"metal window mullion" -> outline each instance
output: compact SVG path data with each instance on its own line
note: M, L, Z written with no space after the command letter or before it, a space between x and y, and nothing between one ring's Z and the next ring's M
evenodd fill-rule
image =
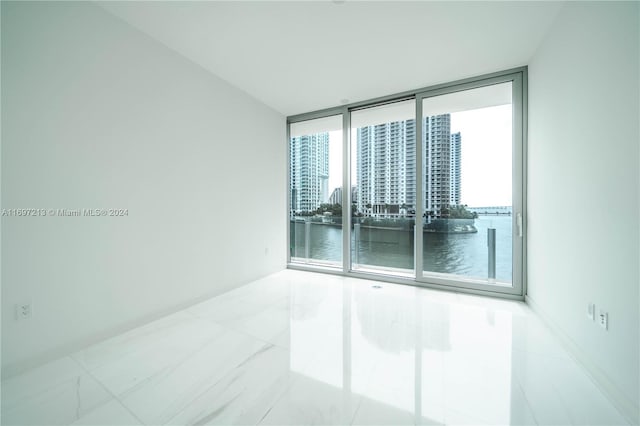
M347 273L351 267L351 248L350 244L351 240L351 178L350 173L351 169L350 158L351 147L350 134L350 114L348 108L344 107L342 111L343 151L343 182L342 201L343 205L342 212L342 226L343 230L342 255L343 262L342 269L343 273Z
M526 238L526 215L524 209L526 187L525 186L525 128L526 118L524 114L524 83L523 72L515 76L512 82L513 127L512 146L512 174L513 185L512 190L512 285L518 294L524 295L524 250ZM521 218L523 234L519 235L517 222L519 214Z
M521 295L524 297L527 293L528 284L527 277L527 245L528 238L527 234L528 208L528 191L527 193L528 182L527 178L528 174L528 71L526 68L521 72L522 86L522 96L520 105L521 107L520 115L522 118L522 139L520 146L522 151L521 190L521 201L523 236L521 243L522 245L522 258L520 264L522 271L522 282Z
M422 226L424 193L423 184L423 158L422 154L423 150L422 136L423 132L422 123L422 96L416 96L415 140L416 147L415 176L416 200L414 232L414 255L415 275L417 281L423 279L423 237Z
M285 181L287 197L285 198L285 202L287 207L286 220L286 236L287 254L286 258L287 264L291 263L291 226L291 218L290 216L292 199L291 201L291 153L290 130L290 123L287 123L286 130L287 173ZM294 224L295 227L295 221Z

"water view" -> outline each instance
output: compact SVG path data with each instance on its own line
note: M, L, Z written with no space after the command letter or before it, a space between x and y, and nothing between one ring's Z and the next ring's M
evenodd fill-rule
M512 216L481 216L474 220L477 233L446 233L424 232L424 244L423 259L424 271L459 275L471 278L486 279L488 275L488 258L487 229L492 228L496 229L496 281L512 283ZM367 266L395 269L414 270L414 237L412 224L402 229L381 226L370 228L362 226L356 244L356 232L352 232L351 250L354 268ZM309 231L309 247L306 246L305 222L300 221L291 224L291 257L302 259L307 258L322 262L340 263L342 258L342 228L338 225L323 223L311 223Z
M414 277L415 256L419 256L426 275L445 274L457 280L469 279L512 284L512 225L513 127L512 82L504 82L453 93L416 99L399 100L349 111L350 127L344 131L342 114L295 122L290 125L289 158L289 180L290 254L293 262L312 263L342 267L343 231L341 224L344 203L349 207L347 215L351 215L350 269ZM422 225L423 247L415 247L414 220L417 210L427 223ZM349 144L350 155L344 158L345 143ZM416 115L416 107L422 103L421 116ZM489 229L492 237L491 251L488 242ZM345 187L344 173L351 175ZM348 141L342 140L347 132L350 136Z

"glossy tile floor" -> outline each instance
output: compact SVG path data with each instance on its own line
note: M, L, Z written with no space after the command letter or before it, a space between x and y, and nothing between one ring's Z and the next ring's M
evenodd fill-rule
M2 387L2 424L208 425L214 424L309 425L314 424L401 425L424 424L519 424L526 425L597 424L610 425L627 423L524 303L288 270L257 281L3 382Z

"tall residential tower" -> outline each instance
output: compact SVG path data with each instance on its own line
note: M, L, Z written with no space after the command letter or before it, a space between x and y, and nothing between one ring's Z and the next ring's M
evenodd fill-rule
M416 207L416 182L415 169L416 165L415 120L404 120L357 128L357 184L358 194L357 207L359 211L367 215L378 216L405 214ZM424 196L423 210L433 217L439 217L442 210L453 204L460 204L460 133L450 134L450 113L423 118L423 168L422 172Z
M290 138L290 169L291 207L292 213L301 212L307 212L315 210L328 200L329 154L329 132L314 134Z
M450 195L450 203L454 205L460 205L461 171L461 135L459 131L458 133L451 134L450 157L450 188L451 186Z
M443 209L448 208L450 204L450 163L451 159L450 150L450 113L441 115L425 117L423 120L423 189L425 193L423 208L425 212L432 216L438 217Z
M415 124L414 120L407 120L362 127L357 129L357 186L358 190L357 207L359 211L374 215L397 213L404 206L411 206L415 204Z

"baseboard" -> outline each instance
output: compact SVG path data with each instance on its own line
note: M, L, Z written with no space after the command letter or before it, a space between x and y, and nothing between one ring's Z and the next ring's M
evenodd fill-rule
M211 292L172 305L141 316L138 318L104 330L98 330L94 333L46 350L36 355L24 358L19 361L2 365L0 369L0 378L5 380L63 357L71 355L76 352L103 341L149 323L160 319L237 288L281 271L284 267L278 266L278 270L263 272L258 276L247 280L246 279L223 288L218 288Z
M573 341L544 310L531 297L527 295L524 300L528 305L551 330L575 359L585 370L594 382L603 393L620 412L632 425L636 425L640 424L640 407L617 387L603 371L594 363L590 359L582 349L577 345Z
M168 307L107 329L97 331L88 336L79 338L73 341L62 344L44 351L36 355L23 358L19 361L2 365L0 375L3 381L30 370L34 369L63 357L70 356L76 352L113 337L180 311L207 299L209 297L205 296Z

